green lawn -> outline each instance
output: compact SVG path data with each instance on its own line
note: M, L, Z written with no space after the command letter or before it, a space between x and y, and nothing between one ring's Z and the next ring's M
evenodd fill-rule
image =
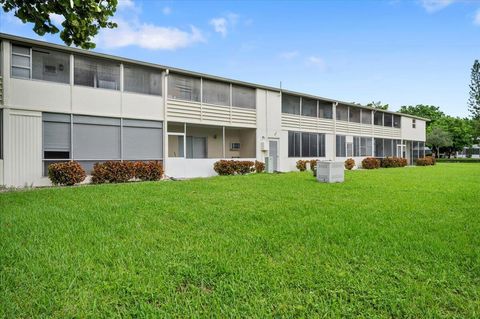
M440 164L434 167L418 167L346 172L346 182L342 184L317 184L310 173L267 174L178 181L41 189L0 194L0 318L35 317L160 317L168 315L179 317L383 317L480 317L480 164Z

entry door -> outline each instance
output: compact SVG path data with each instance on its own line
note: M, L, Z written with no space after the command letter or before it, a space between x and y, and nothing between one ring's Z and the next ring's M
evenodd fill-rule
M269 140L269 169L271 172L279 170L278 169L278 141L276 140ZM270 168L271 166L271 170Z
M187 136L186 139L186 158L207 158L207 138L205 137L197 137Z

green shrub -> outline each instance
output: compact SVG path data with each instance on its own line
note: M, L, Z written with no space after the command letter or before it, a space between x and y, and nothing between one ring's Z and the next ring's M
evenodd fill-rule
M306 166L307 162L306 160L298 160L296 163L296 168L300 170L302 172L306 170Z
M259 161L255 161L255 169L256 173L260 173L264 172L265 168L265 163Z
M350 159L347 159L344 163L345 168L348 170L352 170L355 165L355 160L352 158L348 158Z
M126 182L134 178L135 174L135 168L133 162L125 161L124 162L118 161L107 161L103 163L95 163L94 168L92 172L92 183L98 184L103 183L119 183Z
M74 185L80 183L85 180L86 176L85 170L83 168L78 162L74 161L69 161L67 162L55 163L48 165L48 176L51 182L55 185L65 185L69 186Z
M380 160L376 158L372 157L368 157L362 160L362 168L367 169L376 169L380 167Z
M214 169L217 174L222 175L230 175L239 174L243 175L255 171L255 163L252 161L246 161L224 160L220 160L214 163Z
M163 176L163 167L162 163L158 161L154 161L142 162L134 162L134 173L135 177L143 181L153 181L160 180Z
M397 157L387 157L382 159L381 160L381 167L386 168L404 167L407 166L407 161L405 158Z
M416 165L419 166L429 166L434 165L436 164L436 160L435 157L426 157L422 158L418 158L416 161Z

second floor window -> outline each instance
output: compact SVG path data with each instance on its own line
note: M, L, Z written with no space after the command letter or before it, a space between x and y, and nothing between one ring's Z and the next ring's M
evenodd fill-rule
M70 59L69 54L51 50L26 47L22 46L12 45L12 77L17 78L41 80L60 83L64 83L68 84L70 81Z
M80 85L98 88L116 90L120 90L120 67L118 63L110 62L98 59L89 58L81 56L75 56L74 83L76 85Z
M128 65L124 65L124 91L138 93L154 95L162 96L162 73L158 70Z

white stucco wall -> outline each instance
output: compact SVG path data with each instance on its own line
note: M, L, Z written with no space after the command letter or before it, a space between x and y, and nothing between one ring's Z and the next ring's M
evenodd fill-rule
M421 141L425 141L426 139L426 122L422 120L418 119L416 119L416 128L412 128L412 123L413 119L409 117L402 116L401 123L401 133L402 139L406 140Z

